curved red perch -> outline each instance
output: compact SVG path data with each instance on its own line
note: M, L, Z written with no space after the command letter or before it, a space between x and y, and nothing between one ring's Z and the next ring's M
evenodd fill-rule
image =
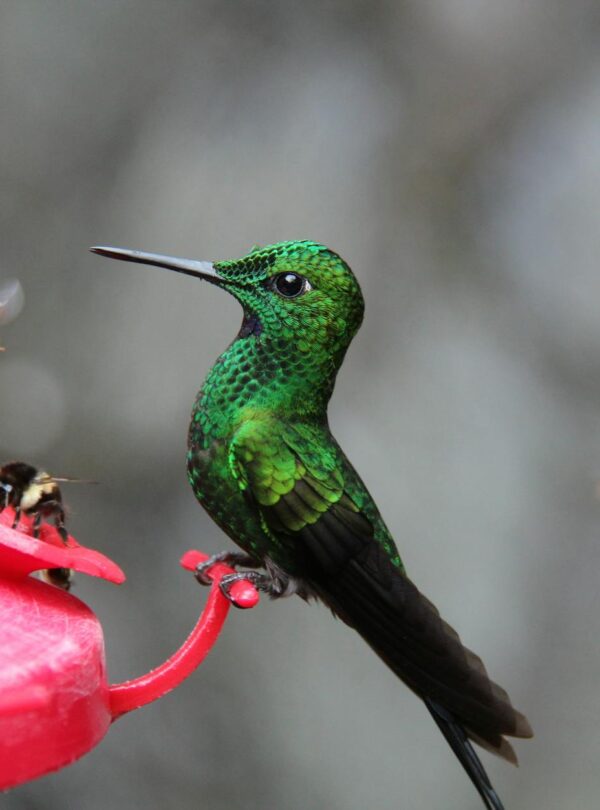
M125 575L112 561L95 551L79 546L72 537L66 547L52 527L44 525L40 541L25 534L31 527L27 519L19 525L20 532L12 529L13 510L6 509L0 515L0 723L0 791L67 765L84 754L100 741L114 719L163 695L174 688L198 666L214 644L231 606L217 587L221 577L232 570L223 564L215 565L209 573L213 581L207 604L195 628L179 650L165 663L148 674L123 684L107 686L102 628L96 616L85 604L71 594L28 576L32 571L53 567L67 567L120 583ZM250 583L240 582L233 586L232 595L239 607L250 607L257 603L259 595ZM185 568L192 569L207 557L199 552L188 552L181 561Z
M220 591L218 584L221 578L233 570L227 566L222 564L216 564L209 571L209 576L213 581L206 606L196 625L180 649L162 665L137 679L111 686L109 691L111 711L114 719L129 711L159 698L170 691L195 670L206 656L217 639L229 611L230 603ZM238 607L249 608L255 606L259 600L258 591L248 582L243 581L233 584L231 595ZM182 567L193 571L199 563L204 562L208 556L196 551L188 551L181 560Z

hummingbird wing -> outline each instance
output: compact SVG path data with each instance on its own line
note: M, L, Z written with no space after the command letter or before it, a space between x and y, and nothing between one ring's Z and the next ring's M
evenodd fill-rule
M514 751L503 735L526 737L533 735L525 717L513 708L506 692L489 678L481 659L463 645L456 631L442 619L434 605L420 593L390 552L394 545L360 479L330 435L315 435L315 428L268 423L247 423L233 440L231 456L232 471L259 511L275 555L280 549L280 559L293 558L295 568L319 596L341 619L354 628L398 676L425 701L431 713L484 799L494 808L501 807L490 794L491 786L467 737L516 764Z

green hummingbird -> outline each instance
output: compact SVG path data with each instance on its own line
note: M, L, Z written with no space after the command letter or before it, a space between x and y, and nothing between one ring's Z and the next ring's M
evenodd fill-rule
M505 735L524 738L533 736L528 720L513 708L506 692L489 678L481 659L461 644L460 638L408 578L393 539L364 483L330 432L327 409L340 365L363 319L364 304L360 286L346 262L331 249L310 241L291 241L254 249L242 259L209 263L111 247L92 247L93 252L113 258L158 266L203 279L231 293L243 306L243 321L236 338L215 363L196 398L189 430L187 464L189 481L199 502L245 553L224 553L213 557L259 570L232 574L221 583L226 596L234 580L247 577L274 598L295 593L304 599L317 598L364 638L374 651L424 702L489 809L503 808L470 741L516 764L516 756ZM202 582L206 578L206 564L197 573Z

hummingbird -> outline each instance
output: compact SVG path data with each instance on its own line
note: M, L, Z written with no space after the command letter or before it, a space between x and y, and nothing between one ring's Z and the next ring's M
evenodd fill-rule
M228 536L244 551L217 554L197 572L201 582L206 580L206 567L218 559L253 569L225 576L221 585L226 596L233 581L244 577L275 598L295 594L306 600L318 599L361 636L383 661L423 701L488 808L502 810L502 804L473 748L473 742L514 764L518 761L507 737L530 738L533 733L527 719L513 707L506 692L490 679L480 658L463 645L456 631L440 617L438 610L409 579L392 536L371 495L329 429L327 409L344 356L363 319L364 303L359 284L347 263L331 249L312 241L290 241L256 248L239 260L206 262L112 247L95 247L90 250L106 257L157 266L202 279L234 295L244 310L239 334L212 367L194 403L188 437L187 472L196 498Z

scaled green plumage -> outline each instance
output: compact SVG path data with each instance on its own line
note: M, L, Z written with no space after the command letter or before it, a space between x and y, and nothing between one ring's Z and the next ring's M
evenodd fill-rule
M311 524L341 498L350 510L362 511L375 528L375 536L397 566L401 565L396 547L368 492L329 432L326 410L344 354L363 318L364 305L359 285L345 262L329 249L311 242L288 242L255 250L242 260L215 263L215 269L244 307L246 323L254 316L260 325L247 336L244 330L215 364L196 400L189 435L188 469L190 481L199 500L231 537L247 551L261 559L266 555L288 574L301 576L294 533ZM299 266L312 287L308 294L287 301L264 285L267 280L281 273L297 272ZM299 481L305 482L303 499L295 493ZM247 502L250 494L256 503Z
M104 255L166 267L203 278L233 294L243 306L244 318L239 335L212 368L196 400L189 432L188 476L197 498L226 533L269 573L273 593L318 597L363 637L369 645L423 700L489 809L503 808L468 738L516 763L515 755L505 736L529 737L532 732L526 719L513 708L505 691L490 680L480 659L462 645L456 632L440 618L436 609L408 580L393 540L365 486L329 431L327 407L343 357L362 320L364 305L359 285L347 264L336 253L314 242L286 242L254 250L243 259L209 264L110 248L95 249Z

